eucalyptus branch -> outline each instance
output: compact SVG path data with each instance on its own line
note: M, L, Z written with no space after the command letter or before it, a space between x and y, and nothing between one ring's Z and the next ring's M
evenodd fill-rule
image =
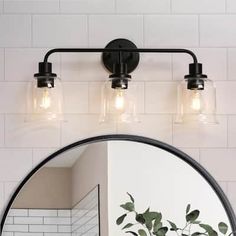
M201 221L197 221L200 214L200 210L191 210L191 206L189 203L186 208L185 217L186 222L184 227L179 227L171 221L167 220L170 226L170 227L163 226L162 218L162 214L160 212L152 211L151 212L149 207L145 212L141 213L137 212L135 208L135 203L134 199L131 194L127 193L129 195L130 201L124 204L120 205L126 212L117 219L116 222L117 225L121 225L125 219L130 213L134 213L135 217L135 223L130 222L123 226L122 230L126 230L124 233L129 233L135 236L148 236L147 233L148 231L149 236L166 236L168 231L175 231L178 236L199 236L203 235L208 236L218 236L217 231L213 229L210 225L201 223ZM232 232L227 235L228 229L228 225L223 222L219 222L218 227L219 233L223 234L223 236L230 236L234 233ZM139 224L142 227L137 232L131 231L127 231L127 229ZM192 228L193 224L198 226L201 230L204 229L204 232L199 232L199 231L192 233Z

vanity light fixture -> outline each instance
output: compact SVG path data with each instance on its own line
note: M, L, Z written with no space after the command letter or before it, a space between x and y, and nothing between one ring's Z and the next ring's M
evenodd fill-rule
M139 63L140 53L185 53L190 55L193 59L193 63L189 65L189 73L180 84L178 87L178 102L176 122L187 122L216 123L216 107L215 88L212 81L208 79L206 75L202 74L202 66L198 61L196 55L191 51L187 49L141 48L137 48L134 43L126 39L115 39L108 44L105 48L56 48L47 52L44 58L44 61L39 63L39 72L33 76L37 79L33 83L33 92L30 93L33 95L32 103L30 107L31 113L40 115L47 119L61 119L63 112L62 108L63 104L62 86L56 74L52 72L52 65L48 60L49 56L54 53L102 53L102 61L106 69L111 73L108 79L103 86L102 93L102 103L100 121L105 122L113 121L118 122L131 122L138 121L137 116L137 92L132 85L130 73L135 70Z
M212 81L207 78L208 75L202 74L202 64L199 63L195 64L189 64L189 74L185 76L183 81L179 82L177 94L178 92L177 103L177 110L176 123L194 123L199 122L205 124L214 124L218 123L216 117L216 90L214 85Z
M35 79L29 89L29 94L33 93L32 94L32 99L29 99L28 104L29 109L28 113L30 113L35 117L45 120L61 120L63 116L63 98L62 85L60 80L55 73L52 73L52 64L46 61L39 63L39 72L33 75Z

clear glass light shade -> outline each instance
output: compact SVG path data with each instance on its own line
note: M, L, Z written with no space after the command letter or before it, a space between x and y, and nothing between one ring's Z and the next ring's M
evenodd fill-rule
M32 83L29 84L28 91L28 97L27 101L28 103L27 120L33 120L37 119L42 120L63 120L63 93L61 81L59 78L54 78L54 87L52 87L50 83L47 86L43 87L38 87L37 83L37 79L34 79Z
M188 81L189 80L185 79L179 84L178 88L177 111L176 123L188 123L195 122L193 123L213 124L217 124L216 113L216 92L215 87L212 81L204 77L204 90L190 89L187 88Z
M108 82L105 82L102 88L102 105L101 109L100 122L123 122L127 123L132 122L137 122L139 121L137 115L137 86L132 84L133 83L129 83L129 87L127 89L115 88L115 89L111 87L111 81L106 81Z

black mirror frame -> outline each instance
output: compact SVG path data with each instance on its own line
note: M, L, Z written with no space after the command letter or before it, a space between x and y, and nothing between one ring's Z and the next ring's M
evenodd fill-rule
M41 162L33 169L31 170L18 186L9 201L2 216L0 234L2 234L3 227L7 216L10 209L16 197L23 187L32 176L42 167L48 162L62 153L76 147L98 142L105 141L130 141L147 144L153 146L160 148L166 151L171 153L187 163L192 167L207 181L214 191L219 198L225 210L230 222L233 234L236 235L236 219L235 214L231 205L227 197L219 185L213 177L209 174L207 170L196 161L186 154L185 153L170 145L157 140L140 136L133 135L117 134L112 135L107 135L97 136L85 139L75 142L60 149L49 156Z

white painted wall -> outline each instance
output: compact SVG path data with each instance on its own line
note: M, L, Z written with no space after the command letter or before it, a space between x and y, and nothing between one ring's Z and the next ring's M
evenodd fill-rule
M99 185L100 185L100 193L101 199L100 203L101 225L101 235L108 235L108 223L107 225L108 219L108 174L107 157L108 159L107 150L107 142L102 143L98 143L92 144L87 147L73 166L72 169L72 205L73 207L79 203L85 196ZM90 194L93 198L94 194ZM95 194L95 199L98 197ZM97 191L92 191L95 193Z
M72 205L72 196L71 198L72 190L72 183L71 181L72 177L71 168L63 168L65 167L57 168L52 168L44 167L39 171L27 182L18 195L13 203L12 208L17 209L29 208L34 209L70 209Z
M31 0L0 0L0 204L1 208L6 203L12 190L24 175L37 163L54 150L76 140L97 134L112 133L127 133L138 134L158 139L166 142L184 150L205 166L215 177L220 183L236 209L236 175L235 170L236 158L236 108L233 103L236 98L236 23L236 2L232 0L109 0L47 0L43 1ZM99 95L100 83L108 76L101 66L100 61L100 55L55 55L51 57L55 72L61 76L65 86L65 109L68 122L64 123L34 124L28 124L24 123L26 88L27 82L32 80L32 75L37 69L37 62L41 60L48 48L59 46L70 46L83 47L104 46L107 42L117 37L126 37L135 42L138 46L149 47L190 47L199 57L200 61L204 63L204 72L216 82L219 119L219 126L192 127L185 125L177 125L172 123L176 102L176 84L187 72L187 64L192 60L184 55L148 55L142 56L139 67L133 74L133 81L139 85L140 124L118 125L98 125L98 117L100 100Z

